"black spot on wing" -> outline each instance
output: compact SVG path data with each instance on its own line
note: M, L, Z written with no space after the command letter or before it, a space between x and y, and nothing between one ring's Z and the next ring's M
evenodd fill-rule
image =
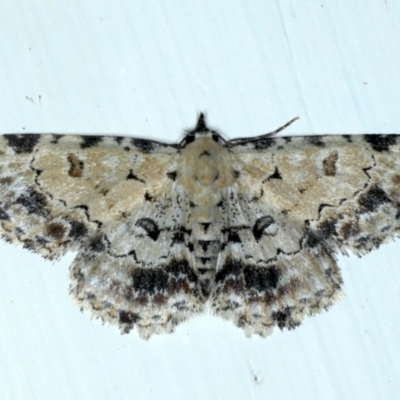
M151 239L155 241L158 239L160 232L159 228L157 224L153 219L149 218L145 217L147 218L142 218L138 219L135 225L145 230L147 234Z
M138 148L142 151L146 153L148 153L156 149L157 143L153 141L144 139L132 139L131 141L134 146Z
M172 260L165 268L166 273L168 274L176 280L187 280L191 282L195 282L198 280L197 277L192 268L191 268L186 260Z
M236 179L240 177L241 176L241 172L237 170L233 170L232 173L233 177Z
M31 251L35 252L36 245L35 241L34 241L30 239L26 239L24 240L23 241L23 248Z
M305 138L306 142L312 145L319 147L325 147L325 142L324 144L322 136L317 136L318 135L314 136L309 136Z
M282 177L278 168L276 166L275 169L274 173L270 175L267 179L267 181L273 180L274 179L282 180Z
M145 183L145 181L137 176L137 175L134 174L132 168L126 178L126 180L135 180L140 182Z
M252 230L254 236L257 242L258 241L259 241L267 228L276 221L270 216L266 215L258 219L255 223Z
M139 321L140 319L140 318L138 314L124 311L120 311L119 314L119 322L122 324L133 324Z
M221 269L221 270L217 272L215 280L217 281L215 282L220 282L225 280L230 276L237 278L242 272L244 268L244 266L242 262L238 260L236 260L229 258L225 263Z
M152 196L146 191L144 197L145 201L154 202L154 197Z
M397 139L398 135L383 135L380 134L376 135L364 135L364 138L366 142L370 144L373 149L374 150L380 152L385 151L389 151L390 147L391 146L396 144Z
M152 269L137 268L132 271L132 286L134 291L143 292L152 295L158 292L167 291L171 293L175 293L179 291L189 292L190 288L182 282L197 282L198 280L196 275L186 260L173 260L165 266Z
M262 139L256 140L252 143L254 143L254 148L257 150L263 150L273 146L276 144L276 139L272 138L264 138Z
M102 143L103 137L101 136L81 136L81 143L80 147L83 149L89 148L97 146L101 141Z
M295 328L298 324L298 322L293 321L291 316L291 312L289 308L287 307L283 310L277 311L272 313L272 317L274 321L276 321L277 324L280 329L287 328Z
M390 200L385 191L377 185L374 185L365 193L360 196L358 200L359 204L363 207L361 211L372 212L376 210L381 204L385 203L390 202Z
M53 135L53 140L51 140L51 143L54 144L58 144L58 142L66 135L58 134L53 134L52 137Z
M70 220L70 230L68 236L76 240L86 236L87 232L88 232L87 228L85 224L79 221L74 220Z
M146 293L151 295L157 292L162 291L167 289L168 277L167 273L163 270L159 268L153 269L148 269L136 268L132 273L132 279L133 281L132 286L135 291L143 291Z
M307 233L303 241L303 247L311 249L316 247L320 245L321 241L321 239L315 234L311 232L307 232Z
M36 145L40 139L40 135L30 134L19 135L11 134L7 134L3 136L7 141L9 146L18 154L31 153Z
M3 207L0 207L0 220L6 221L4 220L10 220L10 218L7 212L5 211Z
M44 216L48 214L48 210L45 208L47 205L47 201L45 195L36 191L33 187L28 187L24 193L19 196L16 200L16 204L20 204L22 206L27 210L28 214L35 214Z
M347 141L347 142L352 143L352 136L347 134L341 136Z
M175 181L177 176L177 172L175 171L171 171L173 172L169 172L167 173L167 177L173 181Z
M331 238L336 235L336 224L337 224L336 220L331 219L323 222L318 226L318 236L322 238L323 239L327 239Z
M92 252L96 253L100 253L104 251L106 247L103 241L102 237L98 236L98 237L93 238L89 244L88 249Z
M244 274L245 284L248 289L254 289L260 292L265 291L269 291L276 288L280 277L280 273L278 269L274 266L269 268L263 267L247 266L249 267L244 268Z

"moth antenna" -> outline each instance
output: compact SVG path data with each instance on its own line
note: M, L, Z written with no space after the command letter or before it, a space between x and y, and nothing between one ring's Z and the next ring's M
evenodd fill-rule
M274 136L285 129L297 120L301 118L295 117L284 125L273 131L265 134L254 137L246 138L239 138L228 141L229 145L234 145L243 144L256 141L261 139L268 138Z

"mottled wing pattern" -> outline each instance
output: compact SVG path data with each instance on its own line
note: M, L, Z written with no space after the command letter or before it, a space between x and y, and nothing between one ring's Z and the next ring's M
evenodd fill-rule
M226 190L225 232L212 298L213 312L233 321L250 333L257 333L264 336L270 333L273 326L292 328L300 324L304 316L320 312L340 297L341 276L334 257L336 251L364 254L399 234L400 220L400 176L399 137L395 135L361 135L357 136L324 136L281 138L264 138L231 146L232 166L238 176L236 184Z
M0 234L9 242L18 243L48 259L56 259L70 249L79 252L71 270L71 290L80 307L88 310L105 321L119 324L123 331L129 331L136 323L143 337L159 330L170 331L175 323L200 310L202 301L198 283L187 248L187 238L182 231L187 206L184 193L173 192L178 152L176 147L145 140L115 137L45 135L5 135L0 137Z
M46 258L55 259L69 249L76 249L97 232L107 227L110 222L123 221L135 209L142 205L143 200L154 198L167 191L173 182L167 177L169 166L176 162L177 150L170 146L162 146L154 142L127 138L92 136L28 135L0 135L1 223L2 235L9 241L17 243L22 242L25 247L33 250ZM157 183L151 185L144 180L143 175L149 180Z
M193 257L188 245L189 238L183 227L187 221L184 211L185 196L172 194L171 189L165 194L144 202L122 221L111 223L79 253L71 268L72 291L80 306L91 311L104 321L118 324L126 334L136 325L141 336L146 339L154 333L171 332L178 323L203 310L204 299L197 274L193 267Z
M77 250L78 254L71 268L71 292L79 307L127 332L136 326L141 336L147 339L152 333L171 332L178 323L203 310L204 304L210 300L212 312L234 322L249 334L256 333L265 337L276 326L290 329L299 325L304 317L324 310L340 298L342 279L335 258L335 252L365 254L398 234L400 226L400 148L398 135L323 136L274 138L267 135L255 138L226 141L216 132L208 129L201 113L196 127L176 146L141 139L93 136L37 135L5 135L0 137L0 234L8 241L25 247L49 259L56 259L69 250Z

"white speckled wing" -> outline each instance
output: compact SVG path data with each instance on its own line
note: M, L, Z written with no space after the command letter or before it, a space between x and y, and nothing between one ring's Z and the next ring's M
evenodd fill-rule
M177 152L175 148L149 141L115 137L46 135L30 135L0 135L0 169L1 191L0 205L1 221L1 233L6 240L15 243L22 243L25 247L51 259L57 258L69 249L78 249L86 240L109 224L124 220L135 209L142 206L143 198L155 198L171 190L172 183L167 174L176 162Z
M213 309L215 313L233 321L249 334L256 333L264 336L272 332L274 326L291 329L299 325L305 316L321 312L340 298L342 278L335 260L335 252L350 250L360 256L399 234L400 222L400 148L397 135L360 135L356 136L337 136L274 138L263 138L232 147L232 168L238 177L236 184L226 194L226 212L224 216L225 235L212 298Z
M334 253L351 251L361 256L398 234L400 226L400 178L399 135L323 136L276 138L265 136L227 141L206 126L201 114L197 124L178 145L169 145L148 140L118 137L47 135L0 135L0 234L8 241L25 247L49 259L56 259L69 250L77 250L78 254L71 268L71 292L79 307L128 333L135 326L142 337L147 338L156 333L171 332L178 323L203 310L208 300L214 313L234 322L249 334L269 335L275 326L291 329L299 325L305 316L320 312L331 305L340 297L342 280Z
M400 221L399 205L400 201L400 147L398 135L336 135L332 136L319 136L264 139L233 148L233 152L238 155L243 173L239 183L240 190L255 198L263 191L260 201L277 208L293 220L301 221L317 236L326 241L329 247L338 248L345 253L347 249L360 255L377 247L381 243L397 235ZM258 181L263 183L257 186L254 181Z

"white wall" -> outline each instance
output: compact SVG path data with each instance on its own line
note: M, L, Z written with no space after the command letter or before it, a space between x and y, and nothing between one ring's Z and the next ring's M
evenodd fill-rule
M169 141L179 141L185 128L193 127L198 111L206 111L210 124L229 138L257 135L274 129L296 116L301 117L285 134L381 133L400 132L400 5L395 0L279 1L184 1L126 0L44 1L14 0L0 3L0 133L44 132L129 135ZM345 281L346 298L327 313L308 319L297 331L276 332L268 339L248 338L231 324L205 314L178 327L175 333L142 341L135 333L121 337L117 329L105 327L76 310L68 295L68 268L73 259L72 253L53 265L26 251L0 242L0 399L286 399L393 399L399 396L400 349L399 266L400 240L362 258L339 257Z

